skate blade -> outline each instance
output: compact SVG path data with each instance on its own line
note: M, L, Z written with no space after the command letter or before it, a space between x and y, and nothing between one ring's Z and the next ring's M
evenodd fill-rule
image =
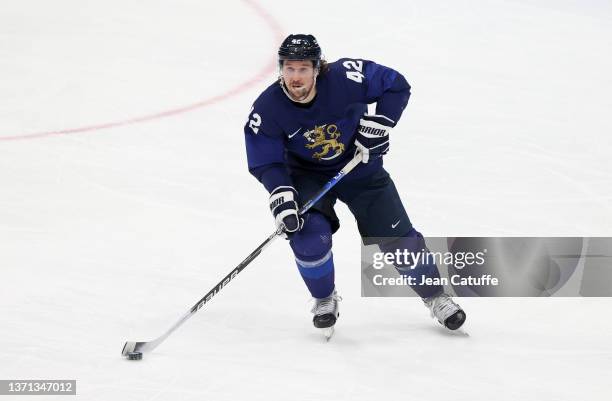
M322 328L320 329L325 338L327 342L332 338L335 332L334 326L333 326L326 328Z
M444 327L444 332L453 336L464 337L470 337L470 336L466 330L462 327L459 328L455 330L451 330L446 327L442 325L443 329Z
M456 330L452 331L453 332L457 335L460 336L466 337L470 337L469 333L462 328L464 327L461 327Z

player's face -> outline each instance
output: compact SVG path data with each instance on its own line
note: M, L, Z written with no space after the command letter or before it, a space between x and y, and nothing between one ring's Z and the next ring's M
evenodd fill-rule
M312 91L315 81L315 70L312 61L306 60L287 60L283 62L282 71L282 76L287 90L293 99L297 101L301 101L307 98Z

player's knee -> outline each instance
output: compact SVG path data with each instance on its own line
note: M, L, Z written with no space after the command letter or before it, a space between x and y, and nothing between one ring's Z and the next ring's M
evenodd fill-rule
M408 271L425 268L426 270L436 266L430 259L428 255L428 250L423 235L412 227L406 234L400 237L392 238L388 238L382 241L378 245L383 253L390 253L404 255L409 255L398 259L403 263L396 261L395 266L399 271Z
M304 224L302 229L298 232L291 236L290 245L297 259L301 261L310 262L316 261L326 256L331 249L332 241L331 225L327 218L318 212L309 212L304 217Z
M394 252L399 249L399 250L416 253L426 250L425 242L422 234L412 227L406 234L399 237L386 238L382 239L378 244L382 252Z

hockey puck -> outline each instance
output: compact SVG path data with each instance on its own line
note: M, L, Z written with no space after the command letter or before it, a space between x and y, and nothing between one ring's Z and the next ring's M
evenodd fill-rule
M136 352L128 352L128 354L127 355L129 360L141 360L142 358L142 352L134 351Z

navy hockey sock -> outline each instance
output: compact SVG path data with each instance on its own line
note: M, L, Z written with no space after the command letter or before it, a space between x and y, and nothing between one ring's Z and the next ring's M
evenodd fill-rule
M319 261L307 262L297 259L296 262L300 273L313 298L324 298L330 295L334 288L334 272L333 257L331 251Z
M313 297L318 298L323 298L329 296L332 292L334 288L334 269L333 258L331 249L332 243L331 225L325 216L317 212L308 212L304 217L304 224L302 229L290 237L290 244L294 253L299 272Z
M394 252L398 251L402 253L406 251L415 255L420 253L422 258L416 266L409 264L404 265L396 264L395 268L402 276L414 278L415 284L410 287L422 298L427 298L441 294L444 288L438 284L419 284L422 282L431 279L435 283L439 283L440 275L435 261L430 258L425 258L425 253L428 251L423 236L412 227L405 237L396 238L392 241L380 245L382 252Z

